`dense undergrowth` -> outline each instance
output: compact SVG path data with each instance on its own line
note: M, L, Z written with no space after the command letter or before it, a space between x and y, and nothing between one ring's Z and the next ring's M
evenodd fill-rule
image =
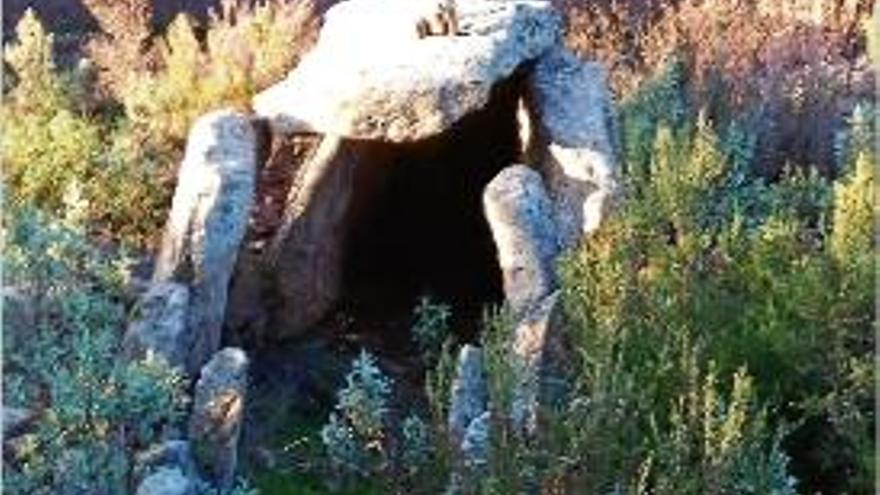
M623 11L570 9L570 43L581 52L607 61L620 99L620 141L626 200L612 218L561 263L568 335L574 352L566 394L544 411L544 435L523 439L504 418L521 371L505 347L510 326L502 313L487 318L483 334L494 418L488 430L491 456L473 490L481 493L866 494L873 490L876 466L874 435L874 179L877 163L874 103L861 90L839 84L838 71L823 72L807 61L788 72L785 64L816 46L835 50L828 66L851 68L880 39L874 31L862 37L863 1L814 31L806 20L786 21L795 42L772 29L782 14L765 11L754 24L739 9L759 9L758 3L730 2L721 23L696 23L707 12L700 2L677 2L641 20L630 6ZM3 51L13 79L4 89L2 155L4 166L4 404L37 410L36 429L5 454L4 489L12 493L128 493L134 476L133 452L175 431L187 400L178 375L154 360L126 365L114 360L131 297L123 248L148 249L165 216L184 135L193 118L217 104L243 104L254 91L278 78L293 65L311 21L301 8L275 4L230 16L228 11L202 26L181 17L164 32L107 24L116 42L94 40L88 60L72 68L55 65L51 40L32 14L22 19L15 43ZM286 466L252 474L263 493L440 493L456 463L446 442L446 410L456 342L450 339L448 308L424 301L414 312L414 336L427 370L426 406L394 402L394 384L370 354L359 355L326 425L305 432L313 461L308 469ZM589 20L600 30L594 37L576 34ZM789 149L790 136L811 146Z
M47 34L31 10L26 13L17 27L16 40L4 49L4 61L11 70L10 84L4 90L2 152L7 188L6 201L12 208L32 204L47 212L60 215L66 197L75 196L84 205L83 222L91 234L127 247L148 248L155 242L166 215L186 134L195 117L220 106L244 106L255 92L283 77L294 64L314 29L310 3L273 2L250 9L233 9L229 1L203 27L182 13L162 35L152 35L146 15L113 18L105 27L113 38L94 37L87 45L87 54L73 67L56 65L52 34Z

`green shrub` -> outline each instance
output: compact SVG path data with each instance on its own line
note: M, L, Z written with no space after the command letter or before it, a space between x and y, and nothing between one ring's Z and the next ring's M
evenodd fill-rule
M18 24L15 42L4 49L4 59L12 71L3 111L2 157L6 171L8 201L17 206L31 204L55 214L62 214L64 194L70 189L77 189L86 207L90 229L104 238L142 248L152 243L162 228L173 185L172 174L182 155L183 144L192 122L201 114L224 105L246 106L254 92L282 78L296 63L314 31L316 19L310 2L269 2L249 7L233 7L231 2L207 24L204 37L197 36L190 19L182 15L168 29L166 35L150 46L149 7L139 0L123 5L132 15L119 15L122 10L97 2L102 20L110 23L112 40L95 43L89 53L97 59L97 77L105 80L103 88L95 87L95 72L87 61L74 71L58 69L53 58L53 39L30 10ZM124 115L107 95L120 97Z
M46 32L30 10L19 23L16 43L7 48L5 58L16 77L16 82L8 92L8 103L3 109L2 157L6 173L8 203L14 207L32 205L57 216L64 215L66 197L73 189L78 193L89 229L117 242L140 247L147 245L160 230L170 197L165 168L168 158L150 145L124 119L89 114L82 98L91 90L80 72L63 73L57 69L52 59L52 36Z
M14 74L15 84L7 96L3 111L3 157L9 188L9 200L14 204L33 200L55 210L61 206L61 195L70 181L84 175L99 146L99 132L94 124L74 113L72 103L65 92L62 78L58 75L53 57L53 37L45 31L32 10L28 10L17 25L16 32L17 43L6 47L3 58Z
M128 115L134 123L146 129L154 141L179 147L185 139L190 126L198 116L220 106L247 106L255 92L282 79L296 63L315 28L316 19L311 2L272 1L243 8L239 2L225 1L220 11L215 12L205 28L204 41L197 36L194 21L183 13L174 20L158 43L157 49L160 68L154 71L139 71L128 76L122 99Z
M450 338L450 330L451 308L447 305L433 302L429 297L422 297L414 310L415 321L412 327L413 338L419 349L425 362L429 367L435 364L440 355L444 344Z
M164 364L152 358L127 364L117 358L125 318L124 271L120 261L90 246L80 230L31 210L8 210L3 214L7 237L4 252L7 291L15 296L7 299L4 310L4 405L29 409L38 415L34 425L17 442L4 471L4 487L11 493L45 494L66 493L130 493L133 455L178 428L186 403L184 379Z
M702 373L696 369L691 370L682 395L675 401L671 410L670 425L667 430L656 429L651 439L652 449L640 470L636 493L677 494L765 494L794 495L796 480L788 474L788 457L780 448L781 435L770 436L765 411L757 410L754 403L755 395L752 379L742 370L734 374L732 388L726 401L720 392L722 388L710 363L708 372Z
M389 459L388 436L386 432L388 426L389 402L391 391L391 383L378 367L375 358L365 350L352 362L352 368L346 379L346 386L339 391L336 411L330 415L329 422L321 431L321 436L332 465L339 475L363 477L386 470Z
M786 492L785 455L792 457L790 468L806 491L867 493L873 466L866 461L873 446L869 433L873 418L866 378L872 346L873 291L872 208L873 155L855 138L849 174L833 185L815 173L793 171L773 184L761 178L748 167L750 138L734 122L720 138L704 118L674 126L657 125L650 155L632 154L647 166L629 168L629 197L623 208L562 265L563 284L574 344L583 354L575 386L579 415L567 450L581 456L586 471L579 476L585 493L603 492L633 485L640 475L653 493L669 480L669 493L708 492L703 475L707 452L700 450L672 457L691 459L688 467L665 468L656 456L658 451L644 440L646 432L663 444L676 435L696 438L704 426L682 422L682 406L676 401L690 390L704 396L708 387L686 380L693 362L701 370L716 362L711 375L725 395L729 378L742 367L749 369L756 402L767 411L748 434L764 449L741 457L752 479L775 480L777 489ZM647 150L648 133L627 144L634 150ZM761 493L763 488L721 488L724 493ZM784 440L776 433L783 424L793 425ZM760 471L763 463L776 471ZM649 470L644 459L653 459Z
M441 444L443 437L439 436L433 425L423 420L413 406L392 405L392 382L378 366L377 359L363 349L358 357L354 359L344 387L339 390L337 405L320 433L330 467L329 482L336 489L350 490L380 488L386 492L424 494L438 493L443 490L446 480L444 450Z

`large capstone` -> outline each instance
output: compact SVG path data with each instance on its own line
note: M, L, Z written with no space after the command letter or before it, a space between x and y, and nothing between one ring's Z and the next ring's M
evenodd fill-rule
M561 19L548 2L541 0L457 0L459 34L451 36L431 36L420 38L417 27L420 19L437 14L437 2L432 0L350 0L336 5L327 12L318 43L287 79L256 96L253 104L257 114L270 119L275 130L281 132L320 132L352 138L398 142L419 140L442 132L462 117L484 106L489 99L492 87L509 76L525 62L537 58L561 40Z
M202 116L194 125L189 137L185 157L181 166L171 211L154 275L154 282L179 282L190 287L190 297L187 327L193 335L187 359L187 370L194 375L220 346L229 281L246 228L252 203L256 170L256 137L249 118L232 110L221 110Z
M280 229L276 234L269 255L270 274L275 280L275 288L279 297L278 307L274 309L273 325L278 336L296 336L320 320L338 299L341 289L344 247L349 229L350 206L355 186L355 173L364 161L369 161L369 143L354 142L335 136L325 136L315 153L300 169L294 182Z

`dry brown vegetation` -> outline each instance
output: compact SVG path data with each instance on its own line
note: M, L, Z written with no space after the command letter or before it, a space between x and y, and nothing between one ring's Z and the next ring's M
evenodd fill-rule
M672 55L677 54L687 59L692 89L692 105L712 107L722 93L736 112L750 112L752 124L759 126L759 155L765 172L775 175L788 163L812 165L828 172L832 162L834 133L858 100L874 98L874 78L866 54L865 29L874 5L874 0L735 0L731 1L687 0L603 1L559 0L567 16L567 42L575 51L585 57L601 60L608 69L612 85L619 98L625 99L645 82L660 71Z

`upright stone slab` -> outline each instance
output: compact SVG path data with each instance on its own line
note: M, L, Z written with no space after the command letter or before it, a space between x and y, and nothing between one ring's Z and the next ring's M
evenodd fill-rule
M177 468L162 467L151 474L144 479L137 489L136 495L196 495L196 488L195 483Z
M484 367L482 349L466 343L460 350L455 375L450 392L450 405L448 415L448 424L449 440L455 453L449 486L446 493L450 495L473 493L488 463L490 419L488 385Z
M122 345L124 356L130 360L140 360L151 354L162 358L172 367L186 368L188 354L193 341L193 335L188 325L189 289L183 284L172 282L160 282L152 285L139 301L134 311L135 316L129 323Z
M560 291L556 291L543 300L517 324L514 331L513 352L524 366L525 378L515 391L511 418L518 429L533 433L539 425L540 407L560 396L563 391L559 389L568 358L563 339L563 318L561 295Z
M450 392L450 403L448 423L452 444L460 447L471 423L487 410L488 404L488 390L482 356L482 350L474 346L468 344L463 346L459 353L458 362L456 373Z
M540 174L534 170L522 165L514 165L503 170L486 186L483 197L484 209L497 248L499 265L502 271L505 296L514 313L520 317L556 288L555 261L559 251L557 232L553 214L553 207L547 195Z
M238 444L246 399L248 358L242 350L235 348L227 348L217 352L202 369L195 388L193 408L189 426L189 436L192 446L194 459L202 477L224 493L233 487L235 478Z
M321 319L337 300L341 291L344 245L348 231L348 215L355 185L354 180L356 169L366 157L367 144L352 142L336 136L325 136L314 155L299 171L290 195L282 224L276 235L271 248L269 264L281 304L274 312L272 325L278 333L277 337L296 336Z
M561 244L565 249L576 245L584 235L596 229L608 214L618 194L619 173L616 152L616 118L611 94L607 85L604 72L599 64L585 62L561 46L549 51L539 58L528 79L526 99L528 103L530 122L524 123L532 129L529 141L524 143L526 155L534 161L546 180L552 201Z
M256 168L256 137L248 117L231 110L222 110L207 114L196 121L189 136L185 157L181 167L170 215L154 275L154 282L176 281L190 286L188 328L192 334L192 343L187 360L187 370L193 375L219 347L229 281L246 228L253 197Z

